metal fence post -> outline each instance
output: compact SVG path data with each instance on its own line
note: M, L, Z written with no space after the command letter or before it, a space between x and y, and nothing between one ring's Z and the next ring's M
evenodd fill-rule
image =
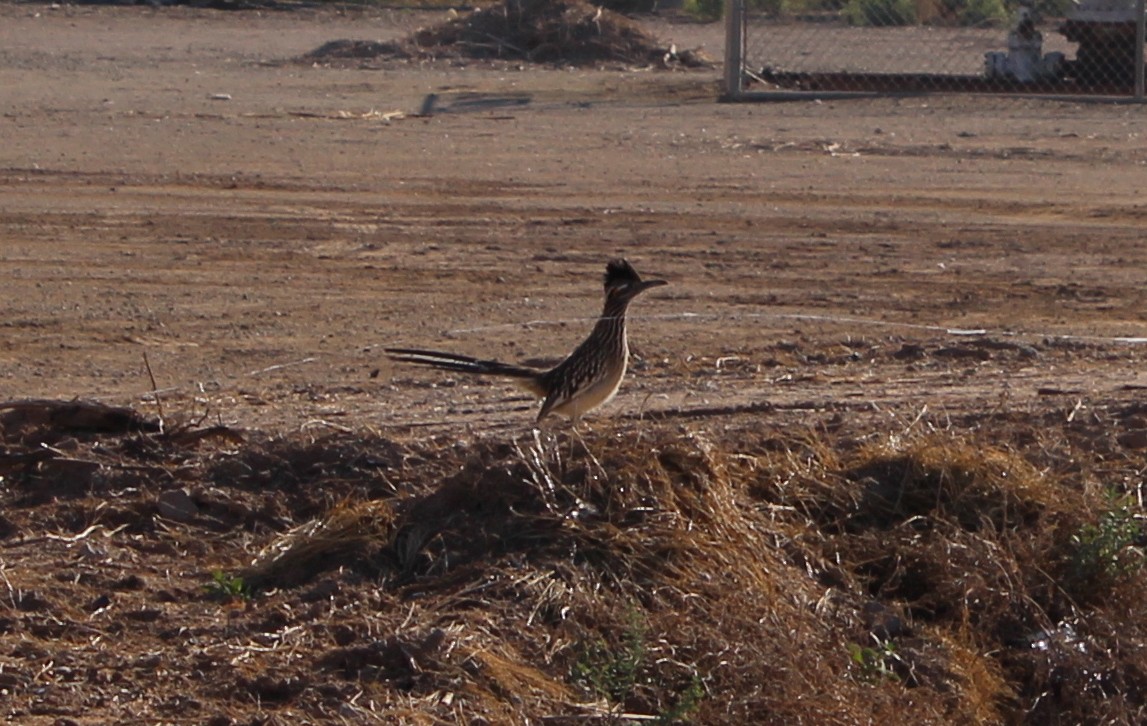
M1147 4L1147 0L1138 0L1137 5L1136 40L1135 63L1135 98L1140 101L1144 100L1145 86L1145 63L1144 48L1147 43Z
M743 89L743 71L742 67L744 54L744 0L725 0L724 7L726 26L724 82L726 99L735 100L741 96Z

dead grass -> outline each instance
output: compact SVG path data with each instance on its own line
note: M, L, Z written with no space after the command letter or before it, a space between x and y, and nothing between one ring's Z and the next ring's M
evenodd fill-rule
M405 443L348 434L321 439L169 439L138 425L119 431L63 430L68 421L47 416L4 432L5 563L4 672L14 715L38 713L40 680L69 683L56 661L70 645L50 623L108 637L131 628L111 669L149 699L148 713L162 714L171 677L135 670L130 659L156 652L204 718L381 718L414 722L539 719L552 723L633 717L704 723L868 723L1137 722L1147 706L1142 571L1132 568L1084 581L1079 577L1078 535L1119 501L1139 518L1138 503L1102 496L1103 478L1144 469L1135 452L1109 449L1090 467L1080 458L1114 436L1068 423L991 421L915 435L849 430L848 425L794 431L760 427L725 430L667 424L601 425L582 435L534 432L507 439ZM153 502L174 486L189 490L198 514L180 523L159 516ZM204 592L217 568L255 588L248 598L228 604ZM98 669L99 647L69 655L68 669ZM65 480L53 460L87 461L86 480ZM46 441L66 442L67 453L28 459ZM90 713L124 717L108 705ZM86 546L103 555L83 560Z

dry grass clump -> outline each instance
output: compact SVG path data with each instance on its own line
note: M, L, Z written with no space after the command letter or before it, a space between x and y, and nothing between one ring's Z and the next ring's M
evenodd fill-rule
M355 505L342 504L321 518L296 527L267 547L241 575L245 583L254 588L261 588L272 582L284 586L296 585L335 565L344 565L358 557L369 558L385 546L393 529L394 516L392 503L388 500L369 500Z
M133 547L155 559L155 581L177 582L192 560L192 584L151 593L146 579L114 581L83 564L85 581L97 587L69 605L66 586L12 570L20 605L12 627L44 610L39 632L68 613L140 599L129 626L144 653L159 649L207 680L196 698L269 709L289 719L505 722L523 718L560 723L600 719L706 723L1004 723L1039 718L1055 722L1136 722L1147 707L1147 634L1143 626L1142 508L1134 497L1102 494L1102 476L1129 479L1147 468L1142 454L1107 447L1092 466L1084 457L1114 436L1036 423L911 436L801 429L684 427L671 424L602 425L584 434L529 432L503 440L397 442L355 435L199 440L194 449L149 432L48 434L49 418L4 439L0 460L8 521L0 538L49 520L94 538L84 521L124 522ZM179 522L155 514L154 497L179 486L193 503ZM92 546L100 559L127 551L110 533ZM71 535L56 537L61 562L75 563ZM94 472L85 479L65 478L64 459ZM175 632L195 633L192 642L171 641ZM1071 455L1048 456L1051 441ZM29 459L34 449L55 458Z
M967 530L1002 532L1029 525L1049 508L1069 505L1056 496L1056 484L1015 452L966 439L947 436L934 436L906 442L888 441L859 452L849 464L844 476L860 485L864 491L851 525L857 527L894 528L920 516L945 521Z
M583 439L540 434L470 447L456 472L439 482L414 483L393 505L400 513L384 536L391 553L378 557L384 585L428 602L463 603L484 613L481 632L457 641L456 656L437 664L441 673L468 671L474 699L497 699L520 686L534 713L574 715L603 709L645 716L691 713L701 723L861 722L875 715L898 722L979 723L1008 720L1050 696L1040 690L1088 667L1112 674L1122 693L1137 700L1130 678L1143 664L1110 662L1120 645L1114 633L1081 635L1084 618L1066 590L1070 534L1084 525L1088 510L1082 494L1010 451L961 437L937 436L843 450L813 432L716 441L702 431L682 430L600 431ZM1056 702L1084 713L1099 706L1085 696ZM1059 647L1065 631L1088 644Z
M1121 605L1123 629L1111 627L1109 606L1144 593L1143 573L1127 563L1141 562L1142 517L1099 500L1078 477L1077 464L1064 474L1035 468L1019 451L972 436L932 435L903 441L892 438L828 463L823 480L808 481L808 457L789 484L796 492L772 491L773 497L796 499L823 532L822 555L839 563L843 580L876 602L872 636L897 646L889 666L904 683L963 694L977 720L1009 720L1029 710L1090 721L1095 713L1135 721L1144 705L1142 688L1133 685L1144 667L1142 622ZM921 650L918 636L929 632L931 646L941 642L948 655L942 664ZM886 607L894 608L894 618L882 613ZM1119 507L1139 507L1125 500Z

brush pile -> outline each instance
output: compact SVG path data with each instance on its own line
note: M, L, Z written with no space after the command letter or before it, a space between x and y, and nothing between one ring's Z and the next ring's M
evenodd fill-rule
M604 63L631 66L694 67L708 66L712 63L697 51L678 51L675 46L661 44L636 22L616 12L593 5L585 0L505 0L495 5L479 8L433 27L419 30L403 41L394 43L342 40L330 42L303 56L302 60L309 63L361 62L366 59L409 58L425 59L462 58L521 61L579 66L592 66Z
M102 426L70 403L27 402L3 408L0 464L6 599L0 650L8 715L160 720L189 712L202 722L340 720L583 723L586 718L692 720L698 723L853 723L1134 722L1147 706L1147 628L1140 611L1147 593L1139 475L1147 462L1101 423L1000 415L917 434L872 432L837 420L807 428L599 425L583 436L531 432L503 440L401 442L365 435L275 438L226 430L203 436L165 432L151 420L116 408Z

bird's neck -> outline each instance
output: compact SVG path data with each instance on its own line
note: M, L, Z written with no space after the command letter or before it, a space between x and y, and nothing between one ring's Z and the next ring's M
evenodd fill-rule
M601 317L595 327L595 333L608 341L619 341L623 347L627 347L626 332L626 315L629 303L627 299L618 300L614 299L606 299Z
M612 319L624 323L628 307L630 303L630 299L611 299L605 301L601 318L603 322Z

